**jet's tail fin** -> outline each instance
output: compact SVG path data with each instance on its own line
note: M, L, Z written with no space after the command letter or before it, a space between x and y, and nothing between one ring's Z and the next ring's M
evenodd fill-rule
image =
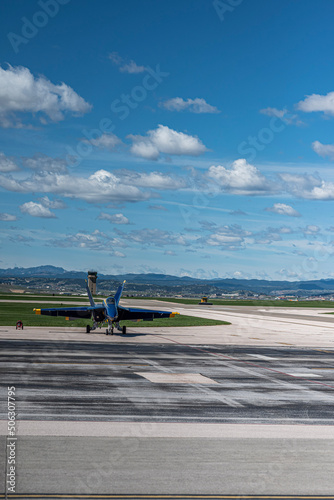
M114 297L116 305L118 305L119 302L125 285L126 281L124 280L122 285L120 285L116 292L115 296Z
M88 296L90 303L90 305L94 307L95 305L95 303L93 297L89 288L88 285L87 280L86 282L86 288Z

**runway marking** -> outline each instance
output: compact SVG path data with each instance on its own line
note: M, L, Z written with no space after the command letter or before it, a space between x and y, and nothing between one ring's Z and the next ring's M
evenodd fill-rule
M233 398L227 397L228 396L223 396L205 385L206 384L198 384L191 383L193 384L188 384L191 386L202 392L206 393L211 398L217 399L227 405L231 407L244 407L244 405L238 401ZM168 374L172 373L171 369L167 368L152 360L148 360L144 358L139 358L148 363L155 368L159 369L159 370ZM180 344L186 346L188 344ZM174 341L172 342L179 343Z
M202 352L204 352L210 355L220 357L232 361L248 365L264 370L298 379L299 376L291 374L275 369L267 367L268 366L259 365L255 363L219 353L210 351L202 348L176 341L172 339L155 334L152 333L151 335L164 338L165 339L176 344L183 346ZM334 385L325 384L325 383L309 379L303 379L301 376L301 380L305 380L311 383L327 387L334 389Z
M278 358L271 357L263 355L257 354L248 354L248 355L259 359L266 360L277 360Z
M212 379L202 375L198 373L183 373L149 372L137 372L136 374L154 383L171 384L215 384L219 385L219 383Z
M149 366L148 364L144 364L128 362L128 363L124 362L120 362L102 363L92 363L94 362L88 363L82 362L78 363L72 362L55 362L49 361L51 362L45 362L37 361L32 363L33 364L45 364L50 365L48 364L63 365L94 365L92 366L98 365L102 365L107 366L114 365L139 366Z

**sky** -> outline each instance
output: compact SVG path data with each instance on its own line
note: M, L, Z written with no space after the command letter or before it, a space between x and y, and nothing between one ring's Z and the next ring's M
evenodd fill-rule
M160 273L201 278L251 278L277 280L308 280L334 277L334 67L331 57L334 52L333 1L323 0L319 4L306 0L172 0L165 2L154 0L2 0L0 24L0 268L52 265L83 272L91 268L105 274Z

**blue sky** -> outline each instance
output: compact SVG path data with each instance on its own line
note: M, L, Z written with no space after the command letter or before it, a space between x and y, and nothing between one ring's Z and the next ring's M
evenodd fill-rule
M222 277L280 279L313 279L333 277L334 222L333 217L334 185L334 69L331 59L334 42L332 24L334 5L330 0L323 0L319 7L312 1L236 0L189 0L164 2L125 0L119 2L76 0L3 1L1 18L0 71L0 268L51 264L77 270L92 268L104 273L156 272L205 278Z

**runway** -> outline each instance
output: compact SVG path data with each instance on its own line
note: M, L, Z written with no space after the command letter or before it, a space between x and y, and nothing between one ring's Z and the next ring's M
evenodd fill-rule
M334 490L334 356L331 317L323 317L321 310L293 311L231 309L190 307L178 307L173 310L231 321L233 325L193 328L129 328L129 335L108 337L99 333L88 335L77 329L31 328L18 332L9 327L0 327L1 364L0 447L1 470L6 461L7 407L7 387L16 387L16 430L17 464L16 493L25 499L30 495L62 495L57 498L77 498L81 495L115 495L102 498L119 498L123 495L157 495L172 495L176 499L188 495L251 495L253 499L263 495L332 495ZM5 480L1 485L5 494Z

